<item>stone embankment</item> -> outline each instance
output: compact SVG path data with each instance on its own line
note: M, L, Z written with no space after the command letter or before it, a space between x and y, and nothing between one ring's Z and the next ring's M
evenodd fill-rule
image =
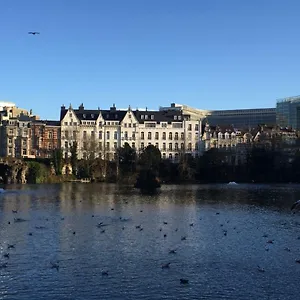
M26 176L26 175L28 171L28 165L24 161L17 159L0 158L0 182L5 183L3 184L23 183L21 184L27 183Z

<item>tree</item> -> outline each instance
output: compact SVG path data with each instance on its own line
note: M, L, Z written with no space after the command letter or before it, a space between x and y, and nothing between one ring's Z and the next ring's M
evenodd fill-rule
M118 154L119 166L122 172L126 173L135 171L136 157L136 152L133 148L132 149L128 143L125 143L123 147L118 148L117 153Z
M140 155L139 163L147 169L151 169L156 171L160 168L159 167L161 160L161 154L160 150L156 147L152 145L150 145L146 147Z
M78 145L76 141L75 141L71 147L70 149L71 155L71 161L72 171L73 175L77 175L78 162L78 158L77 149Z
M62 174L63 158L63 153L61 149L54 149L52 153L52 161L53 165L56 175L60 175Z

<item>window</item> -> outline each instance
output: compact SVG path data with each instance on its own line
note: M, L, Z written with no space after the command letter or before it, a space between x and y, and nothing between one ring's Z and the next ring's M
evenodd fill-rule
M48 145L48 149L51 150L52 148L52 144L50 142Z
M72 123L76 126L77 126L77 122Z
M195 124L195 131L199 131L199 124Z
M166 148L166 143L163 143L163 149L165 152Z
M149 119L148 118L148 115L145 115L145 120Z
M9 148L8 152L11 156L12 152L12 148Z
M65 148L68 149L68 143L69 142L65 141Z
M177 120L177 116L175 114L174 119L175 120Z
M165 123L161 123L161 127L167 127L167 123L163 122Z
M86 118L86 114L83 114L83 118Z
M53 138L53 134L51 130L48 134L48 138L51 139Z
M172 151L172 143L169 143L169 151Z
M102 121L100 121L99 124L100 128L102 125Z
M195 145L195 150L198 150L199 149L198 144L197 142Z
M23 140L23 144L22 142L23 146L27 147L25 146L27 146L27 141L25 140Z
M162 155L163 159L166 159L166 153L163 153Z
M86 139L87 137L87 132L85 131L83 131L83 139Z
M131 122L130 124L129 122L128 127L131 128L132 126Z
M176 132L175 135L174 139L177 140L178 140L178 132Z
M184 140L184 133L181 133L181 140Z
M159 138L159 132L155 132L155 139L158 140Z
M172 132L170 132L169 135L169 139L172 140Z
M192 144L190 143L188 143L188 151L191 151L192 149Z
M91 131L91 138L94 139L95 137L95 132L93 131Z
M110 146L110 143L108 141L106 144L106 150L109 150Z
M103 132L101 131L99 131L99 139L102 139L103 137Z
M73 131L73 139L76 139L77 135L76 131Z
M148 132L148 140L151 140L152 137L151 132Z
M132 138L134 141L135 137L135 132L133 132L132 134Z
M141 132L141 140L144 140L144 132Z
M71 114L70 112L69 117L72 118L72 113Z
M178 116L178 120L181 120L181 116Z
M143 120L144 119L144 115L141 115L141 119Z
M127 140L128 140L128 132L126 130L124 134L124 139Z
M144 149L144 143L142 141L141 145L141 149Z
M118 138L118 134L117 131L114 131L114 139L116 140Z
M12 135L13 133L13 129L9 129L9 134Z
M155 143L155 147L158 148L159 148L159 144L157 143Z
M175 160L178 161L179 157L178 153L175 153Z
M114 142L114 148L116 151L117 147L117 142Z
M102 142L99 142L99 150L102 150Z
M181 150L184 150L184 143L181 143Z
M130 113L129 112L128 116L130 119L132 117Z
M178 151L178 143L175 143L175 150Z
M124 127L126 128L127 127L127 123L124 123Z
M188 130L191 131L192 129L192 125L190 124L188 124Z
M64 122L64 125L67 126L68 124L68 122Z
M69 136L68 135L68 131L65 131L65 137L67 140Z
M10 137L8 140L9 145L10 144L12 144L12 139Z
M94 114L91 114L91 119L95 118L94 117Z
M110 139L110 132L108 130L106 133L106 139Z
M172 153L169 154L169 159L172 160Z
M151 120L154 120L154 115L151 115Z
M132 148L135 149L135 142L132 143Z
M83 142L83 149L86 150L87 150L87 142Z
M22 153L23 155L27 155L27 150L25 149L23 149Z
M166 132L163 132L162 139L165 140L166 140Z

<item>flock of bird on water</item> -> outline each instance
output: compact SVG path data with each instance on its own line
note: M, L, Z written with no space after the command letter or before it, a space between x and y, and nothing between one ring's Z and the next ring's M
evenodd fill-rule
M3 254L3 259L10 259L10 254L9 250L15 249L16 245L14 244L7 244L7 252ZM99 222L96 226L101 229L101 233L105 233L105 228L108 224L103 222ZM300 199L291 205L291 211L295 211L295 210L300 208ZM55 262L50 262L50 268L55 269L59 272L59 261ZM24 222L28 220L22 218L16 217L14 219L14 223ZM167 262L169 263L162 264L161 267L163 269L169 269L172 262ZM185 278L180 278L179 281L182 284L189 284L189 280ZM5 263L0 263L0 269L8 268L8 262L3 262ZM109 274L108 270L102 270L102 276L108 276ZM142 225L135 225L135 228L142 232L143 229ZM263 267L257 266L258 272L265 272L265 269ZM170 249L168 254L176 254L177 249ZM42 229L46 227L40 226L35 226L36 229ZM266 244L273 244L273 240L268 240ZM187 236L182 236L181 241L186 240ZM227 230L223 230L224 237L227 235ZM12 210L13 215L19 212L16 210ZM300 259L295 259L295 263L300 263ZM34 234L30 231L27 235L31 236ZM269 236L265 233L262 237L266 238ZM127 219L120 217L120 220L126 221ZM6 190L1 189L0 193L4 193ZM194 226L194 222L189 224L190 227ZM162 223L167 226L168 222L165 221ZM290 251L289 247L284 249L287 251ZM128 200L124 202L128 205ZM77 234L73 230L73 235ZM267 251L269 250L266 246L265 250ZM126 229L123 225L122 230ZM162 235L166 238L167 234ZM9 220L8 222L9 226L11 223ZM64 220L63 216L60 220ZM162 227L158 230L162 231ZM177 227L174 231L178 231ZM215 213L218 215L220 212ZM112 207L111 210L115 210ZM144 212L141 209L140 212ZM223 227L223 224L219 225ZM94 215L91 216L94 217Z

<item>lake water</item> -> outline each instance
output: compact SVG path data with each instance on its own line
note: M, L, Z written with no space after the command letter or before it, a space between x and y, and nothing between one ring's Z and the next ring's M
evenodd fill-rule
M142 197L135 189L109 184L69 184L57 185L12 185L6 187L7 191L0 194L0 299L193 299L299 299L300 264L294 260L300 259L300 212L293 214L290 209L292 203L300 197L300 185L211 185L163 186L159 195ZM189 280L189 284L180 284L180 278ZM169 268L161 268L169 262ZM96 226L101 222L104 226Z

